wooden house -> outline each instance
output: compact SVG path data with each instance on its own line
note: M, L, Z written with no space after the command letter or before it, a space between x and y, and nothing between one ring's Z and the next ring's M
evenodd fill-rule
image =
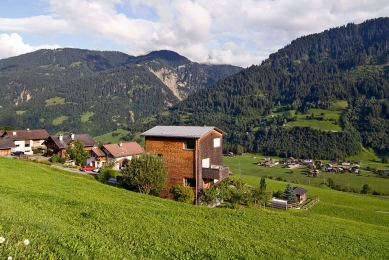
M128 142L124 143L120 142L119 144L107 144L103 145L101 149L95 148L92 151L92 156L89 163L97 167L100 167L106 164L107 161L113 161L113 169L118 170L127 163L127 161L131 160L133 156L142 153L143 151L142 147L136 142Z
M300 203L304 203L302 202L306 201L307 197L306 194L307 192L308 191L303 188L299 187L295 187L294 190L295 193L298 199L299 204Z
M141 134L145 139L145 148L146 152L154 152L164 158L168 173L168 184L166 189L161 195L170 198L169 189L178 184L183 184L192 187L195 193L195 203L199 204L199 196L204 189L209 187L213 184L226 178L230 175L229 167L222 165L222 139L224 132L215 127L199 126L157 126Z
M26 130L8 130L4 131L2 135L3 139L8 139L12 140L15 146L11 150L12 152L19 151L24 152L24 154L29 155L33 155L33 150L38 149L44 149L46 148L45 144L45 140L50 136L47 131L43 129L34 129L32 130L28 129Z
M89 134L76 134L70 133L72 134L62 135L51 135L47 138L46 142L47 150L47 155L50 156L54 155L58 155L63 158L66 158L66 148L73 145L76 140L80 141L84 146L84 150L90 152L97 144Z
M14 143L11 139L0 139L0 156L4 156L12 154L11 153L11 149L16 147Z

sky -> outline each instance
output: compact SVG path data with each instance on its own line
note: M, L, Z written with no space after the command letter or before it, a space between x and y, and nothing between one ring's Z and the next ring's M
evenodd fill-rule
M263 60L295 39L302 36L321 32L327 29L353 23L357 24L369 19L389 16L389 1L385 0L0 0L0 59L11 57L41 49L53 49L66 47L106 51L120 51L134 56L143 55L156 50L172 50L196 62L215 64L231 64L244 67L260 64Z

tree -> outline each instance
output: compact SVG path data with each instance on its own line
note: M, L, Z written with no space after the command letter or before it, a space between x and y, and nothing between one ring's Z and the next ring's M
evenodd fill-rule
M289 182L284 192L283 193L283 199L288 201L288 203L293 203L298 201L297 197L295 193L291 184Z
M328 187L333 188L335 188L335 183L333 179L332 178L328 178Z
M262 177L259 186L257 187L259 188L253 189L252 194L255 206L256 205L265 205L267 201L271 198L272 194L272 192L267 192L266 189L266 182L265 177Z
M167 172L165 167L165 163L162 158L153 152L143 152L143 153L133 157L127 164L123 172L123 181L127 184L131 186L137 186L139 191L140 192L146 194L152 193L154 195L158 195L166 187L167 181Z
M66 151L68 158L75 161L76 165L79 165L84 166L86 162L86 160L89 156L89 154L88 152L84 150L84 146L82 142L78 140L76 140L73 144L73 146L70 146L66 148Z
M363 194L367 194L371 193L371 188L368 184L364 184L362 188L361 194L362 193Z

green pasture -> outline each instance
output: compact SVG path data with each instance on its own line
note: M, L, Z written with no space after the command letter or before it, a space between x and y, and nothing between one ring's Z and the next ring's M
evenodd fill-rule
M65 98L57 97L52 98L47 100L45 100L46 106L46 107L59 104L65 104Z
M16 113L18 115L22 115L27 111L23 110L17 110Z
M120 129L118 129L118 130L106 133L106 134L94 137L92 138L96 141L104 143L118 143L120 142L120 138L125 136L131 132L126 130Z
M347 108L348 106L348 102L346 101L337 101L333 103L332 103L329 109L330 110L342 110Z
M53 126L54 125L58 125L63 124L61 123L69 118L68 116L61 116L56 118L52 121Z
M46 165L7 158L0 158L0 235L6 239L0 246L0 259L12 256L16 259L387 259L389 248L387 244L389 199L339 192L322 187L304 186L308 191L308 196L319 196L320 201L307 211L299 210L291 210L287 211L255 208L231 209L195 206L140 194L102 184L89 175L67 173ZM267 180L268 188L275 190L285 188L287 183ZM259 183L259 177L251 175L241 175L254 183ZM23 243L23 239L29 239L30 243L27 247Z
M361 191L364 184L369 184L372 189L382 193L389 194L389 179L381 178L372 172L371 171L361 170L360 175L351 173L340 173L320 172L318 177L307 176L306 167L302 166L295 169L289 169L285 168L285 165L278 165L271 167L260 166L256 164L259 160L263 162L266 156L250 154L245 154L241 156L224 157L223 164L229 166L231 171L237 176L252 176L258 179L263 176L274 179L279 179L285 182L292 182L297 184L301 184L309 186L319 186L324 184L322 183L328 183L328 178L331 178L335 183L335 185L340 185L341 188L347 188L350 190L355 189L353 190ZM384 168L389 169L389 164L376 163L377 170L378 169ZM373 164L366 164L362 161L362 168L368 166L372 167Z
M293 126L308 127L312 127L310 128L326 131L342 131L341 127L338 125L334 124L334 122L330 121L324 121L313 119L309 120L305 119L299 119L296 121L292 121L287 123L286 126Z
M81 64L82 64L81 61L77 61L79 62L74 62L70 64L70 67L73 68L80 68Z
M93 112L86 112L82 114L81 117L81 122L88 122L91 117L96 113Z

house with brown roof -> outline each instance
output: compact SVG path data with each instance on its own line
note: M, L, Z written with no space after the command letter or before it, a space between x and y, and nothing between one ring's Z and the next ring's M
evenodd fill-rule
M299 203L302 203L306 201L307 197L306 192L307 194L307 190L306 190L303 188L299 187L295 187L294 190L295 193L297 197Z
M14 143L11 139L0 139L0 156L4 156L12 154L11 153L11 149L16 147Z
M61 135L51 135L47 138L46 142L47 148L47 155L50 156L54 155L58 155L63 158L66 158L66 148L73 145L76 140L80 141L84 146L84 150L89 152L93 149L92 148L97 146L96 141L94 141L92 137L88 134L76 134L70 133L72 134Z
M127 163L127 161L131 160L133 156L142 153L143 151L142 147L136 142L121 142L118 144L106 144L101 147L101 149L96 148L92 150L92 155L95 158L91 157L91 164L97 167L101 167L109 161L112 161L113 165L113 169L118 170Z
M164 158L168 174L168 183L166 189L160 196L170 197L169 189L177 184L186 185L192 187L195 193L196 203L199 204L199 197L203 190L220 181L230 176L229 167L222 165L222 139L224 132L216 127L198 126L157 126L141 134L145 139L145 148L146 152L154 152Z
M31 155L33 154L33 150L38 149L44 149L46 148L45 144L45 140L50 136L47 131L43 129L34 129L32 130L28 129L26 130L8 130L4 131L3 136L2 134L3 139L9 139L13 141L15 147L10 149L12 152L19 151L24 152L24 154Z

